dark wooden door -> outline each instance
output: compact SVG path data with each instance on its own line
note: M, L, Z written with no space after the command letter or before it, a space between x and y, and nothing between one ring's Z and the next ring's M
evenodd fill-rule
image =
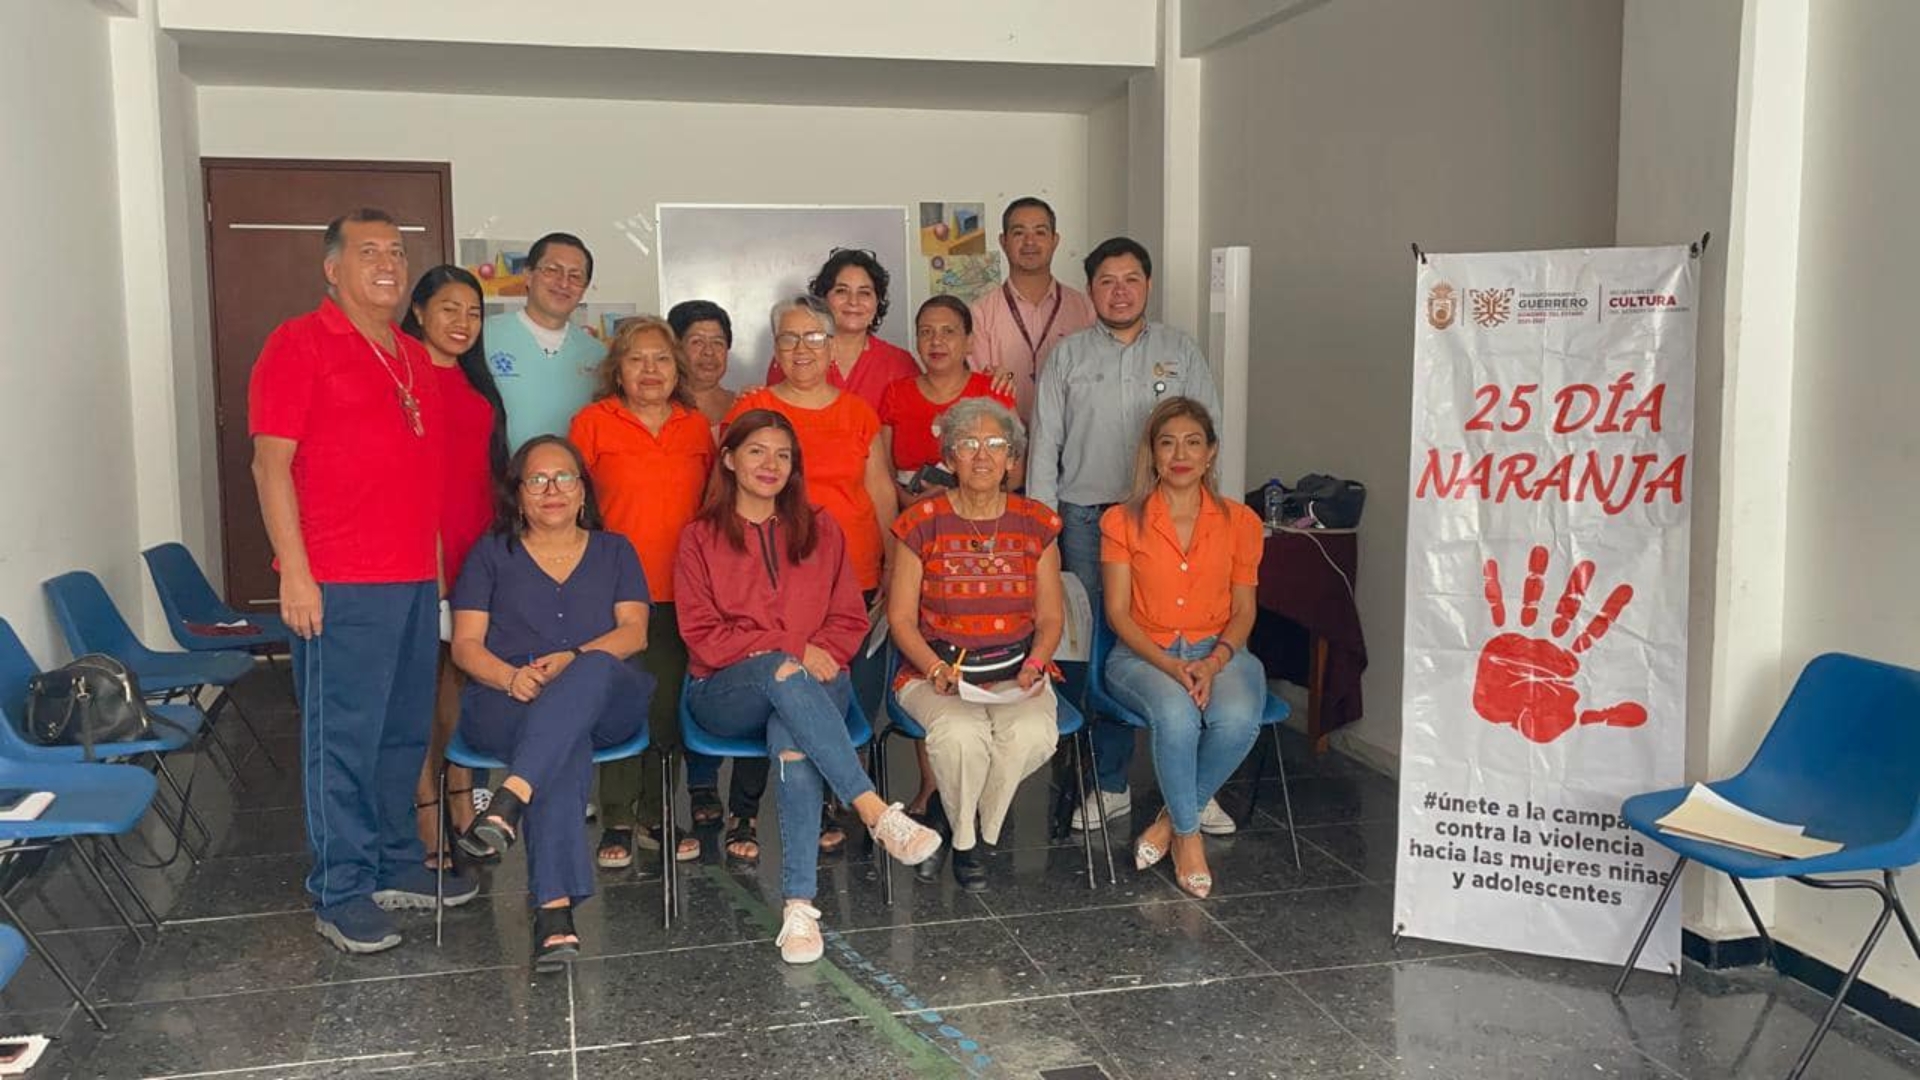
M315 308L327 289L322 269L324 225L337 215L359 207L383 208L400 223L412 278L453 257L450 166L442 163L332 162L204 158L202 162L207 208L220 500L226 601L241 610L271 609L277 605L277 580L250 470L252 450L247 413L249 373L268 335L283 320Z

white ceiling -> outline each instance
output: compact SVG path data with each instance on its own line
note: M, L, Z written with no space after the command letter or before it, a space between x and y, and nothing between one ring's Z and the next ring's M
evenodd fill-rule
M177 31L182 72L198 84L473 94L503 96L1081 113L1124 93L1127 79L1144 69L1114 66L961 62L527 46Z

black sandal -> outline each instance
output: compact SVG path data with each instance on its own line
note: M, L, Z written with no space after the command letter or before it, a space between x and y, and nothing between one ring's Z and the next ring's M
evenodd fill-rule
M848 836L846 831L839 823L831 805L823 806L821 828L818 845L821 855L831 855L839 853L846 847Z
M533 967L536 972L548 973L559 971L578 958L580 946L573 922L571 906L551 908L536 908L533 920Z
M476 818L470 828L459 837L458 844L462 852L476 858L482 858L503 853L517 842L517 828L526 804L517 794L503 785L494 794L488 810Z
M721 823L724 816L724 810L716 788L701 787L690 789L691 816L694 827L705 827Z
M623 869L631 867L634 861L635 839L634 830L629 826L603 829L596 851L596 865L602 869ZM617 851L615 855L608 855L609 851Z
M472 786L461 788L449 788L446 793L450 801L450 805L456 805L463 801L469 806L472 806L471 795L474 790ZM490 863L498 860L499 852L490 849L485 856L468 855L472 861ZM457 838L460 831L454 827L450 810L446 811L447 825L447 835ZM454 869L454 863L448 862L448 870ZM448 857L452 857L453 853L448 851ZM475 810L476 818L479 812Z
M729 858L745 863L757 863L760 854L755 819L746 817L735 818L735 823L725 835L723 849ZM752 844L755 852L750 856L737 854L732 848L741 844Z
M452 873L457 867L450 853L443 848L438 850L426 850L423 862L425 868L431 872L447 871ZM418 811L438 807L441 800L434 799L424 802L417 802L413 805L417 815ZM443 819L439 835L444 838L450 831ZM423 840L423 849L427 842Z

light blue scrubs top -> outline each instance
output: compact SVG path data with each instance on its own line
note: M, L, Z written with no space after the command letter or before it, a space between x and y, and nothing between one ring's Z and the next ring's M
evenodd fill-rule
M520 311L509 311L489 317L482 327L488 362L498 386L506 412L510 447L516 449L528 439L544 434L567 435L573 416L591 400L595 389L597 370L607 351L604 345L577 325L569 324L559 352L550 354L536 341Z

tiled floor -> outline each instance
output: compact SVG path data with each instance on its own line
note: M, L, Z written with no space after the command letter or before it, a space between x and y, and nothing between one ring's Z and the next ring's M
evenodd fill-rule
M896 873L896 904L881 904L874 864L854 853L823 861L821 906L832 934L826 962L802 969L782 965L770 940L777 901L777 831L769 820L760 870L734 870L711 858L687 869L684 918L663 932L657 876L612 875L579 919L587 954L568 975L532 978L521 857L489 871L484 898L449 915L445 945L435 948L429 915L408 917L403 947L371 958L343 957L316 937L298 885L305 865L297 780L252 757L242 770L250 788L237 796L210 766L199 770L194 795L217 836L205 865L137 872L141 885L169 916L160 942L140 948L74 868L56 863L16 890L16 903L101 1005L112 1031L97 1034L36 959L0 994L5 1029L57 1033L55 1049L33 1076L302 1078L685 1077L1041 1077L1056 1069L1070 1077L1396 1077L1465 1080L1561 1077L1736 1078L1784 1076L1825 1000L1772 974L1686 971L1680 982L1641 975L1622 1001L1609 998L1610 969L1389 937L1395 796L1392 782L1339 759L1291 755L1304 870L1292 867L1290 841L1269 795L1249 828L1210 847L1219 892L1205 903L1185 898L1163 868L1139 875L1121 858L1118 884L1088 890L1080 848L1047 843L1045 784L1029 782L984 896ZM1920 1047L1846 1013L1815 1063L1814 1076L1864 1080L1920 1076ZM242 688L281 762L292 761L298 741L284 685L263 671ZM1137 821L1154 802L1144 753L1136 786ZM1225 801L1244 818L1248 785L1238 782ZM137 839L127 853L153 861Z

